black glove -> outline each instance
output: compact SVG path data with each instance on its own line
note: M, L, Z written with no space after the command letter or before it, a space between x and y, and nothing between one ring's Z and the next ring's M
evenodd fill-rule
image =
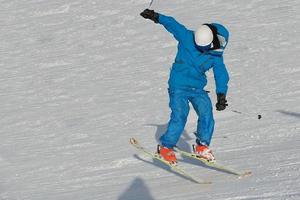
M221 111L225 109L226 107L227 106L228 106L225 94L219 93L218 95L217 93L217 98L216 109L217 111Z
M149 19L155 22L156 23L160 22L158 21L159 19L159 14L155 12L154 11L154 10L145 9L142 13L139 14L146 19Z

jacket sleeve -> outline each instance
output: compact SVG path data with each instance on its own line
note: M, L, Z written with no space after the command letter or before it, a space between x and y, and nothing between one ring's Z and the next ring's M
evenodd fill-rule
M226 95L227 93L228 88L229 76L225 65L223 61L223 56L219 57L217 57L214 63L213 68L214 76L216 87L216 94L222 93Z
M166 16L161 14L159 14L159 23L163 25L168 32L172 33L176 40L180 42L184 42L184 40L188 33L188 31L185 26L176 21L173 17Z

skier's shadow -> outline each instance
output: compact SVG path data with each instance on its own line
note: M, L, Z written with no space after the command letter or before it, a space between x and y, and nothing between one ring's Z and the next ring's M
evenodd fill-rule
M180 139L177 144L178 147L185 151L190 152L192 151L191 145L187 142L194 139L188 134L188 133L185 129L182 134ZM156 138L157 143L160 143L160 138L166 131L168 127L168 123L166 124L146 124L146 126L153 126L157 128L156 131L155 136L155 140ZM195 163L195 160L184 157L183 156L181 161L183 161L190 164L197 165L195 164L199 165L199 163L197 160Z
M192 146L186 141L190 141L194 139L196 139L190 136L186 130L184 130L182 135L177 145L179 148L185 151L190 152L192 151ZM222 170L211 167L204 164L197 160L182 156L182 159L178 159L179 163L181 161L189 164L194 165L212 170L218 171L223 173L232 174L232 173ZM166 132L168 126L168 122L167 124L146 124L146 126L153 126L157 128L156 130L155 137L155 138L159 145L160 141L160 137ZM140 159L151 164L153 164L153 163ZM159 161L156 161L156 163L160 164ZM167 171L172 171L170 170L169 170Z
M187 163L192 165L196 165L196 166L205 168L211 170L212 170L223 173L228 174L235 175L234 173L224 170L215 168L213 167L208 166L202 163L202 162L195 159L184 157L182 159L178 159L179 162L182 162Z
M153 159L153 162L149 161L146 160L142 158L136 154L135 153L134 157L139 160L152 165L157 167L161 167L160 168L173 174L184 179L189 180L193 182L195 182L194 180L190 179L189 178L182 175L174 171L172 171L172 170L169 166L165 165L159 161L155 159Z
M177 145L181 147L183 150L190 151L191 149L191 145L186 141L189 141L193 139L188 133L186 130L184 130L181 136L180 140L179 140ZM168 123L166 124L147 124L144 126L151 126L156 127L156 129L155 138L158 144L160 143L160 138L166 131L168 127Z

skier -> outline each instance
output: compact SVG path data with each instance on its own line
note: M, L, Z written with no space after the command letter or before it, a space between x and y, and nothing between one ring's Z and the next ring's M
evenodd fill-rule
M158 146L158 153L167 161L175 164L177 160L173 149L176 145L184 129L187 119L189 111L189 102L191 103L198 116L196 136L196 145L193 145L195 153L209 161L214 161L215 157L209 147L214 129L214 122L211 101L207 93L204 89L207 83L205 72L212 68L213 69L216 88L217 99L216 108L217 111L222 111L228 106L226 98L228 87L229 76L223 61L223 53L228 41L229 33L227 29L220 24L214 23L201 25L196 31L189 30L183 25L177 22L174 18L158 13L153 10L145 9L140 15L146 19L149 19L164 26L166 30L173 34L178 43L178 51L174 62L172 66L168 83L169 85L169 104L171 111L170 119L166 133L160 139L161 145Z

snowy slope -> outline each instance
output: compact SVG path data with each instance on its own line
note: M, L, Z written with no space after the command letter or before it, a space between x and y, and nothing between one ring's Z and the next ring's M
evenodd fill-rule
M219 161L240 170L250 169L253 173L252 177L240 181L229 175L198 166L191 160L181 158L183 167L197 177L212 180L212 186L197 185L171 172L163 166L139 154L128 143L129 137L137 137L147 148L155 150L158 138L164 131L169 118L167 87L168 73L176 52L176 42L162 27L141 18L138 14L150 4L148 0L130 0L124 1L94 0L2 0L0 11L0 128L1 139L0 148L0 199L7 200L53 200L67 199L80 200L119 200L206 199L223 200L300 199L300 104L300 69L298 65L300 49L300 2L296 0L275 0L271 1L255 0L246 1L234 0L230 1L154 0L152 8L167 15L171 15L191 29L195 29L202 23L216 21L223 23L231 30L230 42L224 56L231 78L228 96L229 108L223 112L215 113L216 127L212 147ZM194 141L193 131L196 125L196 114L191 110L189 121L179 145L187 150ZM208 75L210 82L206 89L211 90L211 99L215 102L213 77L211 71ZM258 114L262 114L262 120L257 119Z

